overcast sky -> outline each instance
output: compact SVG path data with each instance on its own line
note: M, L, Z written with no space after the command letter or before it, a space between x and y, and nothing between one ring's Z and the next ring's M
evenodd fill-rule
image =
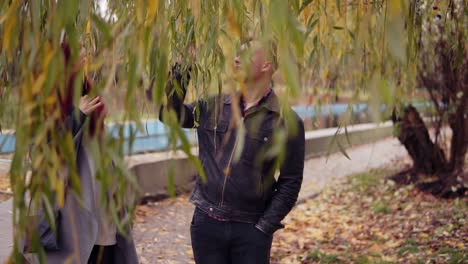
M107 2L108 4L107 0L97 0L97 1L99 5L99 11L101 16L104 17L105 17L107 9Z

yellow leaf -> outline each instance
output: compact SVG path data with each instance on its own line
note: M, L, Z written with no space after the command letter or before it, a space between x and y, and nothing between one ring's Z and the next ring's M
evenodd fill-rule
M241 29L238 23L237 22L235 17L233 13L228 9L227 11L227 15L228 23L230 31L231 32L235 33L239 38L241 35Z
M32 89L32 93L34 94L38 94L41 90L42 87L44 83L46 78L45 73L41 73L39 77L37 78L33 84Z
M57 200L58 206L59 208L63 208L64 204L64 194L65 196L64 189L64 184L63 180L58 180L56 188L57 186Z
M200 10L201 8L200 4L200 0L192 0L191 3L192 12L196 21L198 21L198 19L200 16Z
M135 7L136 17L138 24L143 24L143 16L144 10L143 12L144 7L143 0L136 0Z
M34 169L39 168L44 160L44 155L42 154L38 154L40 155L36 156L34 161L33 166Z
M327 65L326 67L322 72L322 80L326 81L327 79L328 81L329 74L329 70Z
M149 0L145 22L145 26L150 26L154 19L158 11L159 4L159 0Z
M91 21L88 19L86 26L86 34L90 34L91 30Z
M305 21L307 22L309 18L311 11L311 5L307 6L303 11L303 16Z
M385 245L386 248L394 248L398 247L401 243L398 241L394 240L390 240L386 242Z
M303 249L305 244L305 239L302 237L298 237L297 243L298 242L299 249Z
M396 16L401 15L402 11L401 5L401 1L399 0L392 0L390 1L389 2L390 6L389 4L390 13L391 17L395 17Z
M46 109L49 110L46 112L51 112L55 110L56 110L57 95L56 97L55 94L51 93L53 94L47 96L45 102Z
M337 56L337 60L341 60L343 54L342 50L339 50Z
M383 251L383 248L380 246L376 244L375 244L367 250L369 250L369 252L375 253L379 253Z
M9 59L11 59L11 53L13 49L13 47L11 47L11 38L16 36L12 36L13 31L15 27L17 20L17 16L16 12L20 1L14 1L12 5L11 5L6 13L5 17L1 19L5 19L5 24L3 38L3 48L6 52Z
M55 53L54 50L50 50L49 48L49 50L45 56L44 61L44 68L48 68L49 65Z
M419 236L421 238L427 238L430 236L426 233L420 233Z

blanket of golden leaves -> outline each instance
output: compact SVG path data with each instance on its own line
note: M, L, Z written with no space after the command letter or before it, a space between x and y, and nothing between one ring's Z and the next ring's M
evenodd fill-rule
M397 187L393 182L384 180L390 171L379 170L353 176L333 185L316 198L307 200L292 211L285 220L286 228L276 233L272 251L272 263L468 263L468 228L467 224L468 208L468 201L466 197L453 200L444 200L419 191L411 186Z
M449 200L441 199L419 191L411 186L397 187L390 181L385 181L384 178L395 171L383 170L375 170L365 173L352 176L333 184L314 199L308 199L294 208L284 221L286 228L276 233L272 249L272 263L357 263L361 264L370 263L447 263L454 264L468 263L468 197ZM185 196L183 202L185 210L174 215L189 215L192 209ZM0 190L10 190L7 177L0 177ZM186 259L193 259L188 245L182 254L187 254ZM140 218L137 213L137 227ZM139 211L146 206L139 206ZM161 211L165 208L163 201Z

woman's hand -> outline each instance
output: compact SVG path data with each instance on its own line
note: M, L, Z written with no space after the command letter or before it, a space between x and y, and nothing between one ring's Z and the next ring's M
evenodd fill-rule
M81 96L79 108L85 115L89 115L90 114L103 105L103 103L100 96L96 96L95 98L91 99L90 99L88 95Z

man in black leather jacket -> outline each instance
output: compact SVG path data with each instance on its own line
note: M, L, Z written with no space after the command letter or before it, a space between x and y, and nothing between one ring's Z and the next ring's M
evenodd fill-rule
M269 262L273 233L284 226L280 223L296 203L303 178L304 158L304 126L302 121L290 107L281 109L277 96L272 88L272 76L276 68L276 47L270 42L252 41L242 46L241 54L234 59L235 69L244 70L245 75L242 85L245 91L234 94L221 94L184 105L185 94L190 77L190 68L176 64L171 70L171 81L166 89L168 100L167 106L161 108L160 119L166 121L168 111L174 111L182 128L197 128L199 148L199 157L206 175L206 182L199 177L190 200L196 207L191 225L192 246L196 263L207 264L237 263L242 264L251 263L260 264ZM238 133L238 129L243 129L244 133ZM280 176L274 176L278 170Z

